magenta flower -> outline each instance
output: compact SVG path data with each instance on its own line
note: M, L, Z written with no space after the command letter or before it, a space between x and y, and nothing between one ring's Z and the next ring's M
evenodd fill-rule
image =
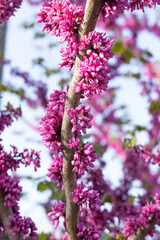
M94 146L88 142L84 144L83 144L80 150L76 151L74 155L74 160L72 162L73 167L74 165L73 171L75 171L79 177L83 175L85 171L88 172L90 167L94 167L94 165L93 163L97 158L98 157L95 150L94 151Z
M66 96L66 92L62 91L55 90L54 92L50 94L50 97L48 107L47 107L45 115L40 123L40 133L43 137L44 146L45 145L53 152L53 154L57 154L62 151L61 138L60 134L61 130L62 119L63 117L64 107Z
M81 131L85 134L86 132L86 128L91 128L92 124L91 125L91 121L93 117L89 112L91 108L90 106L86 107L86 106L82 104L80 105L74 109L68 109L67 107L67 112L70 117L70 120L73 125L72 129L72 133L74 133L75 137L75 138L80 137L82 136Z
M78 83L76 83L76 92L81 92L82 96L87 96L85 97L89 98L95 94L100 94L102 90L106 90L107 88L108 82L110 79L109 75L108 75L110 71L109 69L108 60L113 57L113 53L111 51L112 46L115 40L111 40L107 38L105 33L99 33L95 31L91 31L93 32L89 32L88 36L85 36L81 41L79 48L81 50L85 49L87 47L86 55L82 61L81 62L79 68L79 73L82 77L82 80Z
M77 186L71 194L74 197L73 200L76 203L80 206L80 211L84 210L83 209L83 207L85 208L96 209L96 210L99 209L100 201L99 197L99 193L91 187L86 188L86 187L81 181L81 183L77 185Z
M11 16L15 14L13 13L17 10L16 9L20 8L20 6L22 2L22 0L9 0L11 1L5 0L1 0L0 3L0 24L7 21L10 17Z
M37 240L37 235L35 231L37 230L37 229L34 223L31 219L32 218L26 217L22 218L19 214L13 214L15 215L11 216L8 217L10 222L9 221L8 227L11 228L11 231L14 237L18 236L16 235L18 234L22 234L22 240L26 240L29 237L31 237L32 240Z
M50 167L48 169L48 173L46 174L51 180L55 182L56 181L58 181L58 185L56 186L60 186L62 182L62 168L63 156L61 155L59 156L54 156L53 158L53 162L51 162Z
M59 203L55 202L54 206L52 208L51 212L49 213L48 214L49 217L54 226L55 230L58 226L59 224L59 219L60 217L64 217L64 208L66 204L67 203L65 203L60 200Z

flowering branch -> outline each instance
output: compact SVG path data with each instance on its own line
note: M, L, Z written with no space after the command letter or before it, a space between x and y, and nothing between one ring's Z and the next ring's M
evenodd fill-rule
M141 227L139 228L138 229L135 234L130 237L130 240L140 240L144 238L154 227L157 222L155 218L153 216L153 219L152 219L148 228Z
M20 240L20 236L18 235L15 237L13 237L13 235L11 231L10 227L6 226L9 224L9 220L8 217L9 215L13 215L12 209L8 207L5 207L4 204L4 193L1 189L0 191L0 218L1 220L5 230L9 239L12 240Z
M76 177L75 172L72 171L73 167L70 162L74 159L74 150L68 147L69 140L73 137L72 128L72 124L69 119L69 116L67 112L67 108L69 109L77 107L79 103L80 97L80 93L75 93L76 85L74 84L81 81L82 77L79 73L78 68L81 61L85 55L86 49L82 50L78 54L76 58L75 65L75 69L74 73L67 96L65 104L65 107L63 119L61 133L63 148L63 180L66 197L66 221L68 236L68 240L77 240L77 231L78 215L79 209L78 205L73 202L73 198L71 195L76 186ZM79 30L79 39L88 34L89 32L94 30L102 6L103 0L87 0L84 17L83 18L82 23Z

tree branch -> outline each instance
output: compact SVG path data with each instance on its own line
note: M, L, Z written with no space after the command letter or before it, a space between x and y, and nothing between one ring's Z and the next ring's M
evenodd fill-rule
M135 234L130 237L130 240L140 240L144 239L144 238L153 228L157 222L155 218L153 218L150 223L150 226L147 228L142 227L138 228L138 229Z
M79 209L78 205L73 202L73 197L69 194L76 188L76 176L74 172L72 172L73 167L70 162L73 160L74 150L67 147L67 145L72 137L72 131L71 133L72 126L67 113L66 108L70 108L69 109L77 107L79 105L80 97L80 93L75 93L75 83L77 83L83 78L79 75L78 68L80 62L85 55L85 51L79 51L78 57L76 57L74 74L68 92L66 100L64 113L61 132L61 136L63 147L63 179L64 187L66 198L66 221L68 236L69 240L78 240L77 233L77 226L79 214ZM87 0L84 16L79 31L79 39L85 35L86 35L91 31L93 31L96 25L97 20L102 7L103 0Z
M3 191L1 189L0 191L0 220L1 220L5 230L9 239L10 240L20 240L20 235L17 235L17 237L13 237L11 230L11 229L8 228L7 225L9 222L8 216L11 215L13 215L12 209L8 207L5 207L4 204L5 195Z

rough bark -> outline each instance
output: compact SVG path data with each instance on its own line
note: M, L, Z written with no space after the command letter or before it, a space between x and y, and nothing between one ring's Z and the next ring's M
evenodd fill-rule
M152 230L156 223L156 219L154 217L151 222L149 227L147 228L141 227L137 230L135 234L130 237L130 240L143 240L146 235Z
M68 240L75 240L79 239L77 236L77 225L78 221L79 211L78 205L73 202L73 198L70 194L76 186L76 176L74 172L72 172L73 166L72 168L71 162L73 159L74 152L73 149L68 148L67 145L72 137L72 131L71 133L72 126L67 113L66 108L74 108L78 106L80 99L80 94L75 92L75 84L81 80L81 77L78 72L78 67L85 54L85 50L80 51L76 58L74 74L69 88L65 105L64 117L63 118L61 134L63 147L63 180L66 198L66 221L68 236ZM103 0L87 0L85 10L84 17L81 25L79 31L79 39L90 32L94 30L100 11L102 6Z
M13 237L11 230L11 229L8 228L7 225L9 222L8 216L11 215L13 215L12 209L4 206L4 200L5 196L3 191L1 189L0 192L0 220L1 220L5 230L9 239L10 240L20 240L20 236L18 235L17 237Z

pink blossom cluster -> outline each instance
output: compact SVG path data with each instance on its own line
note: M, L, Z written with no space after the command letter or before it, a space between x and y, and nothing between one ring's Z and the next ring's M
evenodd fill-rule
M140 10L144 11L144 7L155 8L157 3L158 5L160 4L160 0L130 0L128 4L128 9L130 9L132 11L142 9Z
M147 163L158 164L160 165L160 149L159 147L155 153L153 153L153 147L146 145L137 145L135 146L135 150L139 155L139 159L140 157L141 161L143 161Z
M111 51L114 41L107 38L105 33L101 33L94 31L90 32L89 32L88 36L84 36L79 47L79 50L83 50L87 49L86 54L83 59L80 63L79 68L78 70L80 75L82 76L82 80L80 82L76 83L76 93L81 92L81 95L86 97L89 98L94 95L96 94L100 94L102 91L107 89L108 81L111 79L108 75L110 71L108 63L108 60L113 57L113 53Z
M52 151L54 155L56 155L60 152L62 152L61 135L61 127L64 109L64 107L66 96L66 92L62 91L55 90L54 92L50 94L50 96L48 106L46 109L45 115L42 119L40 123L40 133L43 137L43 139L44 145L50 149L50 151Z
M5 152L3 147L0 143L0 174L4 177L0 179L0 188L4 191L6 196L5 199L4 205L7 206L12 207L16 207L17 209L17 201L19 201L19 198L21 194L22 189L19 185L19 180L12 178L8 173L9 170L16 171L20 166L20 164L24 164L26 166L30 165L33 161L35 172L39 166L40 168L40 159L39 152L34 151L36 150L31 150L31 154L26 148L23 152L19 153L17 148L13 146L13 150L9 153Z
M103 11L104 11L103 14L105 14L105 17L110 17L112 16L117 17L125 12L123 11L126 10L127 10L128 4L128 0L109 0L105 1L105 6L104 4Z
M73 201L79 205L80 207L80 211L83 211L83 208L89 208L95 210L95 209L99 209L100 205L99 193L91 187L86 187L82 181L81 183L77 185L77 186L71 194L73 197Z
M48 215L50 219L53 224L55 229L58 227L59 223L59 219L60 217L64 217L64 208L66 204L67 203L65 203L60 200L59 203L55 202L54 206L53 206L51 211Z
M9 104L7 105L5 110L1 110L0 119L0 134L4 131L5 127L7 127L11 125L13 121L14 117L15 118L17 119L21 114L19 110L20 109L14 109L11 104Z
M58 182L57 186L60 187L58 186L62 185L62 167L63 159L63 155L58 155L60 156L54 156L49 168L48 169L48 173L46 174L52 181L56 182L56 181Z
M18 203L20 199L22 188L19 184L19 180L16 178L15 174L16 170L20 167L20 164L27 166L33 163L35 171L40 167L40 158L39 153L34 150L30 152L26 149L22 152L18 151L17 147L11 145L12 149L8 154L4 149L1 143L0 146L0 177L1 175L0 182L0 191L4 199L4 206L11 208L14 214L8 216L10 222L8 226L12 227L12 231L14 238L18 234L22 234L24 240L28 237L28 235L32 237L32 239L38 239L35 232L36 228L34 224L30 218L22 218L19 213L19 208ZM20 114L18 110L14 110L9 103L5 111L1 110L1 132L4 130L5 126L10 126L13 120L13 116L17 118ZM14 173L13 177L10 175L10 171ZM0 227L3 232L3 226Z
M17 10L16 9L20 8L20 6L22 2L22 0L1 0L0 3L0 24L7 21L10 17L11 16L15 14L13 13Z
M50 96L48 106L46 110L45 115L42 119L40 123L40 133L43 137L44 146L45 145L49 148L53 156L53 161L52 161L48 170L47 176L51 178L51 180L59 182L57 186L60 186L62 183L62 165L63 157L62 153L61 134L61 127L64 109L64 107L66 96L66 92L62 91L55 90L54 92L50 94Z
M80 237L84 238L82 239L85 240L96 240L100 238L102 233L101 232L97 227L98 226L93 225L95 226L86 226L85 223L81 222L82 223L77 224L78 232L77 236Z
M92 166L93 169L94 165L93 162L95 162L98 157L94 148L93 144L92 144L88 142L84 144L83 144L81 148L79 150L75 151L74 156L74 160L71 162L74 167L73 166L73 171L75 171L79 177L83 175L84 175L85 171L88 172Z
M14 214L12 217L10 214L9 219L10 223L9 221L8 227L10 228L14 238L15 237L19 234L21 235L22 234L21 238L22 240L26 240L29 236L32 240L37 240L37 235L35 231L37 230L37 229L34 223L31 219L32 218L26 217L22 218L19 214Z
M144 13L144 7L155 8L157 3L159 6L160 2L159 0L106 0L105 3L105 5L103 7L103 15L105 15L105 17L117 17L123 14L125 10L132 10L130 11L138 10L142 10Z
M124 236L128 238L128 239L136 232L139 227L144 227L145 229L149 228L149 227L151 223L154 219L156 220L157 224L160 224L160 210L159 205L151 203L150 204L146 204L142 209L141 212L138 217L134 217L126 219L124 222L123 232ZM154 228L152 228L152 229L148 234L152 236L153 236Z
M74 133L75 138L80 137L82 136L81 132L84 132L82 133L86 134L86 128L91 128L92 126L91 121L93 118L93 117L89 112L91 108L91 107L83 105L85 104L80 104L79 106L74 109L68 109L67 107L67 112L70 117L69 118L69 119L73 126L72 129L72 133Z
M59 65L62 66L60 67L65 66L69 67L69 72L74 64L74 61L77 53L78 45L78 29L83 17L83 8L74 4L71 4L69 0L57 0L59 1L46 2L42 4L42 8L40 13L36 14L40 17L37 21L39 23L44 23L45 25L43 29L43 31L45 30L53 35L60 36L60 38L59 42L61 43L67 41L67 45L66 48L61 48L62 58L63 62Z

